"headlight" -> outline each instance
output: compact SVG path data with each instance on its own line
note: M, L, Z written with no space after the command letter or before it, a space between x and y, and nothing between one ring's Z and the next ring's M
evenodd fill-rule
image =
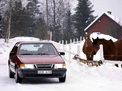
M61 68L66 68L66 64L55 64L54 68L58 68L56 69Z
M25 69L34 69L34 65L32 64L20 64L20 68Z

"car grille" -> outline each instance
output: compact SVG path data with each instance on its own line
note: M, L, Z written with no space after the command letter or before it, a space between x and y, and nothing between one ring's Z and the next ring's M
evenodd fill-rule
M35 68L53 68L54 66L54 64L35 64Z

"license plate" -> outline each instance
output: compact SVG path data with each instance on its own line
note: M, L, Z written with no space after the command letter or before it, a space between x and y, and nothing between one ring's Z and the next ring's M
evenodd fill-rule
M36 73L41 74L52 74L52 71L50 70L40 70Z

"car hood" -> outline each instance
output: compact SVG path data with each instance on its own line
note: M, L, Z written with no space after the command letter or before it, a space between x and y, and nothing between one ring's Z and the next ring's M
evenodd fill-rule
M60 64L64 63L64 61L61 56L57 55L19 55L18 58L22 63L27 64L59 64L62 63Z

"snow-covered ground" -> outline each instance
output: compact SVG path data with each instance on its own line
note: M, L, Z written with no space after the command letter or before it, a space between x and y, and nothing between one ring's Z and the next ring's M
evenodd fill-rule
M4 39L0 39L0 89L3 91L41 91L39 90L46 91L75 91L73 90L80 91L122 91L122 68L118 68L113 65L109 64L103 64L102 66L96 67L89 67L86 65L81 66L75 61L71 58L72 59L70 63L66 61L67 67L67 79L65 83L59 83L57 78L39 79L26 79L25 78L24 83L20 84L18 83L16 84L14 79L10 79L8 76L8 71L7 62L9 53L11 49L17 41L41 41L37 38L27 37L19 37L11 39L10 39L8 44L7 45L4 41ZM108 39L112 37L104 35L100 35L98 36L102 36L100 38L106 38ZM58 44L52 41L51 41L57 47ZM68 60L67 54L66 53L65 60ZM98 35L94 34L93 34L94 38ZM76 49L75 47L74 45L74 49ZM78 50L74 50L72 51L76 51ZM66 44L65 46L67 46Z

